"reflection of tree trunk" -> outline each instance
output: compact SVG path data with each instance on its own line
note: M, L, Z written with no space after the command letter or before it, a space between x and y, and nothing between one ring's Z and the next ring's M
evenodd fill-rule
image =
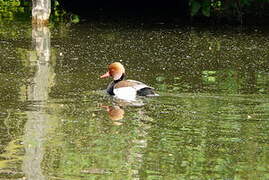
M46 178L42 173L41 163L43 159L44 153L44 144L49 127L50 116L46 113L45 108L47 103L49 90L49 86L53 80L53 73L51 69L51 65L49 64L50 56L50 30L46 27L33 27L32 33L33 45L35 49L37 59L30 59L31 64L35 64L36 70L35 76L30 80L31 84L29 85L27 93L28 97L27 101L28 100L32 102L32 106L28 108L31 109L26 112L28 119L25 125L24 143L25 149L25 155L23 163L23 170L26 176L27 180L42 180Z
M42 110L37 110L36 112L32 111L28 111L27 114L28 120L25 126L24 147L25 145L25 155L23 163L23 170L27 179L28 180L41 180L45 179L45 177L42 172L41 164L43 159L44 151L44 143L47 130L49 117L46 113L41 111Z
M32 23L35 24L41 25L42 24L48 24L50 14L51 10L51 0L32 0Z

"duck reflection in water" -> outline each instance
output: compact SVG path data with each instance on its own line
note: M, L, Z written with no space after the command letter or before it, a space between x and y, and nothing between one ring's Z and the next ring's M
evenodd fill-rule
M105 108L108 113L110 119L114 121L117 121L123 119L125 111L121 108L119 107L121 106L103 106L101 107Z
M121 99L113 98L113 104L111 105L102 105L101 107L105 109L108 112L109 118L115 122L117 121L119 123L122 118L123 120L125 112L124 109L126 107L143 107L145 105L142 99L136 99L136 101L128 101Z
M121 123L120 120L123 119L125 111L120 106L116 105L114 106L100 106L105 109L108 113L109 118L113 121L113 124L118 125L122 125L122 121Z

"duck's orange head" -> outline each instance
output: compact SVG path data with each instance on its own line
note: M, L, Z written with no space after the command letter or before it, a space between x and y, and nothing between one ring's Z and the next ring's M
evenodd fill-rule
M120 79L125 72L124 66L120 63L119 62L115 62L111 64L108 67L108 72L101 76L99 77L102 78L111 77L109 76L113 77L114 80L116 80Z

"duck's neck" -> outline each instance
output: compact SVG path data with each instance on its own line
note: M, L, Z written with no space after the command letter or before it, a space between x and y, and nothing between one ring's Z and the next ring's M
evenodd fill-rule
M119 82L123 80L125 76L124 72L121 77L118 79L111 82L108 86L107 90L108 94L113 95L115 95L113 91L114 89L114 85Z
M118 84L118 82L123 80L125 76L124 72L121 77L118 79L113 81L115 85L117 82Z

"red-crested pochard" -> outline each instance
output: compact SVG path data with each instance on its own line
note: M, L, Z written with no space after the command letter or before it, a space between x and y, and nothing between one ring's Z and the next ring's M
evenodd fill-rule
M124 66L120 63L118 62L114 62L108 66L108 72L101 76L100 78L112 77L113 81L108 85L107 89L107 93L121 99L131 100L135 100L136 96L136 95L141 96L157 96L159 95L154 92L154 88L150 87L147 85L141 82L133 80L123 80L125 76L125 70Z

